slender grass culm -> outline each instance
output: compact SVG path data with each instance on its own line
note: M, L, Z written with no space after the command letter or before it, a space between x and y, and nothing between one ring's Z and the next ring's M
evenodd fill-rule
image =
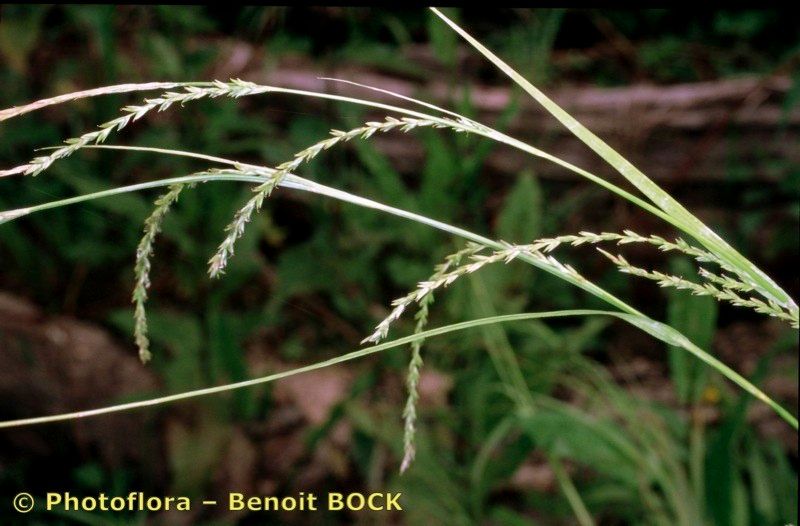
M202 82L162 82L116 85L63 95L0 111L0 122L49 106L100 95L162 90L161 95L122 108L120 116L21 165L0 171L0 176L39 176L55 163L84 149L99 148L189 157L211 163L214 167L192 174L131 185L0 212L0 224L50 209L149 188L166 187L167 191L157 199L152 214L145 220L143 236L135 254L134 315L134 338L142 363L151 359L146 310L153 246L164 219L181 194L201 183L236 182L251 185L253 194L226 226L217 250L208 261L209 276L220 279L234 254L237 242L273 191L280 189L313 193L424 224L464 240L467 245L451 255L409 293L393 301L387 315L363 341L372 345L328 360L261 378L80 412L0 422L0 428L74 419L171 402L255 385L344 362L400 346L411 347L406 382L408 396L402 414L404 421L403 457L399 468L404 472L414 459L419 379L423 362L422 345L428 337L499 323L571 316L611 316L633 325L657 339L687 351L768 406L796 430L797 418L741 375L684 336L677 329L647 316L558 259L557 252L569 246L592 245L622 273L690 294L702 295L771 317L798 329L798 305L781 287L633 165L440 11L432 9L441 20L512 80L638 190L639 196L549 153L450 110L389 91L340 80L355 88L377 91L397 98L399 106L347 96L262 85L242 80ZM304 164L349 141L368 141L377 134L411 133L423 127L468 134L520 150L585 178L667 223L680 235L673 240L632 231L595 233L587 232L533 240L523 245L488 238L431 218L320 184L296 175ZM343 131L337 129L273 168L190 151L103 144L113 135L150 114L180 108L200 99L239 98L275 94L325 99L364 106L386 113L386 118ZM429 312L434 308L434 295L459 279L496 263L508 264L516 261L529 264L577 287L608 304L609 311L581 310L525 313L482 318L428 330ZM635 266L622 255L609 252L609 245L639 244L688 256L695 264L696 276L692 279ZM416 309L414 334L383 343L396 321L411 309ZM564 470L558 468L565 492L572 488ZM576 503L578 516L585 514Z

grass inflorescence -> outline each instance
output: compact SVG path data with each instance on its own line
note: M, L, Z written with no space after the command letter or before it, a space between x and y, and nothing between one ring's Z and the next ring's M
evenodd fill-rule
M408 468L415 457L414 439L418 417L418 388L423 361L421 347L426 337L471 327L506 321L567 316L607 315L626 321L654 337L689 352L769 406L796 429L798 419L746 379L690 341L676 329L647 316L558 259L554 253L563 246L599 245L605 243L650 245L663 252L681 253L694 259L701 282L632 265L623 257L597 247L621 272L697 295L703 295L780 319L797 328L799 307L771 278L746 259L650 179L447 17L434 10L445 22L542 105L590 148L599 154L641 193L637 196L600 177L533 146L459 114L416 99L354 83L424 108L426 112L358 98L262 85L240 80L182 83L158 83L113 86L64 95L0 112L0 121L51 105L104 94L167 89L161 95L122 108L122 115L25 164L0 172L0 177L18 174L39 175L56 162L86 148L98 147L116 133L149 114L200 99L233 98L278 93L356 104L387 112L384 121L371 121L347 131L333 130L329 136L296 153L290 160L273 167L253 165L198 153L153 148L112 146L107 147L193 157L229 166L224 169L212 169L181 178L151 182L8 211L0 212L0 224L46 209L146 188L169 186L168 191L157 199L152 214L145 220L144 233L136 253L134 303L134 336L142 362L151 359L145 305L147 300L154 241L172 204L195 182L236 181L252 185L253 195L238 210L225 228L223 240L208 262L208 274L220 278L233 255L237 241L276 188L283 187L338 199L424 224L468 241L468 245L434 268L434 272L407 294L393 301L387 315L362 342L374 345L345 356L260 379L87 412L0 423L4 427L73 418L177 400L255 384L344 361L410 343L410 357L406 382L408 395L403 412L404 426L402 472ZM537 239L523 245L488 238L447 223L310 181L293 173L325 151L357 139L362 140L393 131L408 133L420 128L434 128L472 134L526 152L536 158L552 162L587 179L667 223L692 242L679 237L672 241L656 235L641 235L628 229L621 233L584 233ZM578 311L498 316L426 331L436 292L492 264L521 261L556 276L609 304L613 311ZM383 343L393 325L412 307L417 306L413 336Z
M207 86L200 86L189 83L175 83L167 84L173 87L182 86L184 91L180 92L168 91L157 97L146 99L142 104L125 106L122 110L123 115L99 125L99 129L65 141L65 146L56 149L48 155L36 157L26 164L0 172L0 176L18 173L35 176L49 168L53 162L70 156L87 145L104 143L113 132L119 132L131 123L137 121L152 111L165 111L175 104L183 105L188 102L206 98L230 97L235 98L269 92L269 87L261 86L248 82L234 79L229 82L216 81ZM113 88L106 90L99 90L94 95L117 93ZM160 83L152 83L151 88L164 86Z
M144 364L151 359L150 344L147 332L147 319L145 307L150 285L151 258L154 250L153 246L156 237L161 229L162 223L170 208L178 199L185 185L177 184L170 187L168 191L155 201L155 207L151 215L145 220L144 233L136 250L136 261L134 269L136 283L132 295L132 300L135 306L134 315L135 322L134 331L134 338L137 345L140 359Z
M464 124L448 119L422 119L407 117L398 118L388 117L382 122L368 122L364 125L347 131L331 130L331 137L317 142L295 154L293 159L277 166L267 182L260 185L253 190L255 194L245 205L236 212L234 219L225 229L228 234L212 257L209 262L209 273L212 278L219 277L223 272L230 258L234 253L235 243L243 234L247 224L255 213L261 209L265 200L280 183L285 176L316 157L322 152L342 143L355 138L368 139L376 133L384 133L397 129L405 134L419 127L443 128L448 126L457 131L470 131Z
M400 470L402 472L406 471L413 461L416 451L414 442L416 429L418 392L420 373L423 363L421 349L424 339L418 339L411 343L411 357L409 362L406 383L408 394L403 412L404 426L404 452ZM470 243L467 247L447 256L444 262L436 266L434 272L429 279L435 281L448 272L450 268L460 265L461 260L485 249L482 245ZM415 317L416 322L414 330L415 335L421 334L427 326L429 317L430 308L434 301L434 295L431 291L419 301L419 307Z

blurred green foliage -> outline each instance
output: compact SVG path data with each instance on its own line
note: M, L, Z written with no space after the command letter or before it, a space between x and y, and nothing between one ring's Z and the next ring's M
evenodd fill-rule
M446 373L453 383L446 407L423 408L419 458L405 477L394 474L401 447L400 399L381 396L388 376L402 379L407 357L399 351L359 364L352 390L324 424L309 431L306 447L310 450L342 420L354 427L347 460L357 473L348 485L404 492L407 524L571 524L576 504L565 497L564 488L575 483L582 503L601 524L781 524L797 522L797 459L747 425L744 415L751 401L681 352L669 351L669 376L678 402L672 405L647 401L617 384L609 350L621 340L603 319L580 322L492 327L424 344L426 367ZM281 362L304 363L352 349L375 321L376 307L429 275L432 265L457 247L439 233L363 209L277 192L244 236L224 279L208 282L205 262L221 238L221 229L250 190L238 185L201 185L181 196L156 246L150 319L155 358L152 365L169 393L252 377L244 348L263 345ZM47 95L118 82L205 79L219 57L221 38L245 41L266 51L265 68L286 56L306 56L321 64L359 64L419 80L425 72L397 57L404 45L429 42L451 85L459 84L457 39L423 10L129 6L5 6L0 7L0 106L6 107ZM533 80L545 84L571 79L619 85L640 79L667 83L773 71L798 49L798 34L782 30L790 21L777 10L672 11L505 10L489 15L468 9L450 11ZM334 151L303 169L304 176L513 242L555 233L610 202L597 189L542 181L531 170L494 180L484 174L484 162L493 146L465 136L425 129L417 135L425 161L412 176L399 172L370 142L353 142L351 149ZM141 224L155 195L141 193L55 210L0 227L0 286L35 300L49 312L73 314L105 325L123 342L130 342L132 267ZM275 165L334 129L359 125L366 116L357 109L332 104L311 112L296 100L204 101L127 128L119 142L197 151ZM161 455L168 466L169 480L149 480L134 466L112 468L92 459L67 461L59 468L77 489L121 494L143 489L200 496L209 490L210 475L234 429L271 418L277 408L270 388L258 388L191 403L198 424L172 434ZM67 159L36 180L0 179L0 210L146 179L186 174L202 166L188 159L95 150ZM593 306L566 283L515 266L492 268L437 296L433 324L498 313ZM5 168L28 159L33 148L56 144L111 118L128 99L115 95L21 118L0 125L0 160ZM741 316L704 299L675 294L652 306L698 343L711 347L718 319ZM47 486L47 478L20 459L0 468L2 494ZM761 204L737 216L739 239L748 240L769 218L769 200L754 189L745 197ZM797 254L796 222L778 229L766 259ZM588 268L613 291L640 297L640 285L609 270ZM524 464L544 471L545 482L522 489L512 480ZM37 516L41 524L95 524L96 515ZM796 353L796 341L761 356L758 374L765 375L775 355ZM709 405L721 412L721 422L707 426L694 412ZM785 207L798 216L797 177L785 183L794 194ZM114 523L145 524L145 516L106 519ZM517 112L512 104L496 124L501 130ZM467 116L475 113L467 96L456 103ZM663 349L652 347L630 351L656 355ZM562 478L546 467L564 466ZM679 273L684 261L670 262Z

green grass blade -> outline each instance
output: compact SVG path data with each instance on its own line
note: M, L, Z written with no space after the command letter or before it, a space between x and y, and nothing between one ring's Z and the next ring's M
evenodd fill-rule
M657 206L675 220L679 227L740 272L764 295L784 306L798 307L788 294L769 277L727 243L619 153L578 121L511 67L449 18L435 8L430 9L485 57L514 81L577 137L599 155L637 188Z
M743 377L705 351L696 346L677 330L646 316L604 289L585 279L568 273L564 273L533 258L521 255L517 258L531 264L592 294L624 312L608 313L634 325L662 341L682 348L693 354L754 396L767 404L796 429L798 425L796 418ZM506 247L501 243L458 227L398 208L393 207L330 187L290 174L281 184L286 187L318 194L415 221L448 233L498 250ZM0 213L0 223L18 218L23 215L57 207L128 192L180 183L215 181L237 181L259 183L265 181L262 176L244 174L234 169L229 172L204 172L189 176L142 183L29 207ZM163 150L162 153L210 158L201 154ZM117 146L116 149L137 150L148 150L142 147ZM222 162L238 164L234 161L220 158L213 158ZM270 169L262 167L256 167L262 174Z
M639 327L655 337L673 345L680 345L705 361L717 367L727 376L726 371L733 374L730 378L754 396L770 405L788 422L797 430L797 419L790 414L753 385L723 364L696 347L673 329L643 316L636 316L610 311L586 310L565 310L557 311L503 315L467 321L433 329L362 349L309 365L250 380L185 392L156 398L95 409L55 415L0 422L0 428L16 427L76 419L147 407L225 392L266 383L360 358L423 339L486 325L535 319L598 315L615 317Z
M415 341L471 328L497 323L545 318L594 315L616 315L612 312L588 310L567 310L559 311L506 315L468 321L437 328L358 350L310 365L254 379L218 386L200 389L156 398L83 411L40 417L0 422L0 428L5 428L54 422L82 418L147 407L209 395L262 384L364 357L389 349L406 345Z

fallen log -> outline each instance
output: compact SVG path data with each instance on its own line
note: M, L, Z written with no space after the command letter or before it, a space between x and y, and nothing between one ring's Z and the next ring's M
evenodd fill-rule
M666 86L645 84L608 88L589 86L563 86L545 90L555 101L638 165L654 179L664 181L710 181L727 179L732 163L738 171L737 175L764 181L780 180L800 162L800 153L795 146L800 139L800 107L785 109L785 98L792 86L791 77L778 75L764 78L748 77ZM270 66L264 52L241 42L222 46L221 58L211 75L217 77L239 77L257 82L298 89L355 96L402 105L409 105L389 95L323 79L327 77L346 79L450 107L465 94L463 86L452 88L433 70L424 83L373 70L350 66L319 66L300 59L284 58ZM509 133L600 175L612 176L612 169L526 96L515 97L512 85L494 86L469 82L469 97L479 119L491 124L515 98L520 102L519 110L508 129ZM526 167L534 168L541 177L560 179L577 177L560 167L533 159L521 152L504 147L495 150L485 163L490 170L513 174ZM375 144L404 172L417 171L425 155L424 147L414 136L394 135L375 139ZM303 99L303 107L321 107L322 103ZM420 60L424 67L431 67L432 61ZM384 116L370 111L370 119Z

